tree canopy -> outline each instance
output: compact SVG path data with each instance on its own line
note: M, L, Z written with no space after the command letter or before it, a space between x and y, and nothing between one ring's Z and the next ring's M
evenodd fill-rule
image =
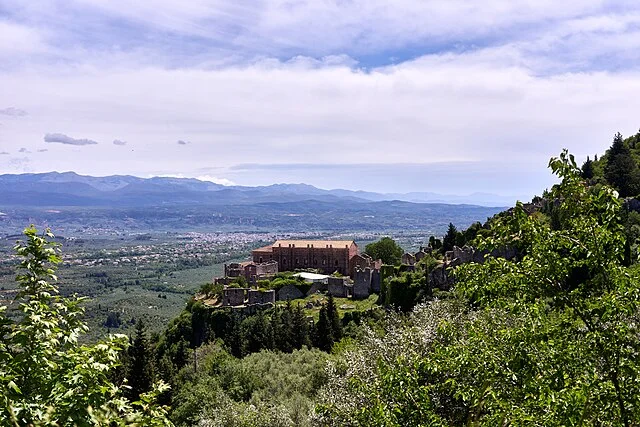
M400 263L403 253L403 249L390 237L384 237L378 241L368 244L365 248L365 253L375 259L381 259L383 263L391 265L398 264Z
M511 259L488 257L483 264L469 263L455 269L456 286L447 299L418 306L406 321L393 313L386 323L384 335L373 329L366 333L362 345L345 354L343 361L335 364L318 408L319 424L327 426L352 425L416 426L485 425L530 425L535 426L568 425L630 426L640 423L640 333L640 279L637 267L625 267L626 236L620 220L622 205L615 192L608 186L587 187L573 157L565 152L550 161L550 168L563 180L547 194L553 200L557 200L564 221L555 229L543 215L530 215L521 204L492 222L489 234L477 237L480 248L489 251L511 246L518 247L518 257Z
M151 393L143 393L138 401L132 402L124 397L123 390L112 383L108 374L118 365L118 354L127 347L128 341L125 335L111 335L105 340L93 345L81 345L78 338L88 330L82 320L83 308L79 305L84 299L75 296L70 298L60 296L56 284L55 267L60 261L58 244L52 242L53 236L49 231L40 236L34 226L24 230L25 240L14 247L21 260L17 280L20 289L14 301L21 314L17 319L7 316L7 306L0 306L0 419L3 425L24 426L56 425L60 426L123 425L171 426L166 417L166 408L153 405L153 399L167 387L160 383Z

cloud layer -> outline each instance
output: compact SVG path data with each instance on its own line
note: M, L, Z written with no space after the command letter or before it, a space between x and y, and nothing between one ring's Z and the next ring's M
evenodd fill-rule
M13 107L6 107L8 108L0 109L0 115L10 116L15 117L23 117L28 115L28 113L24 110Z
M73 138L64 134L58 133L47 133L44 137L44 142L51 143L58 143L63 144L80 146L89 145L94 145L98 144L97 142L89 139L79 139Z
M4 119L0 134L1 148L16 153L22 146L34 152L40 140L76 146L95 145L90 151L51 146L48 155L26 161L3 156L0 166L10 171L59 169L92 174L174 174L249 185L301 181L325 187L466 193L477 191L514 194L537 192L552 182L545 169L549 157L566 147L581 158L604 151L615 132L635 133L640 125L640 6L631 1L586 0L579 2L512 0L465 1L399 0L392 5L386 0L327 1L195 0L184 4L168 0L151 0L134 4L118 0L55 2L11 0L0 7L0 56L10 58L0 66L0 81L7 106L0 114L23 120ZM71 135L91 135L95 140L48 133L49 129L63 129ZM130 149L122 150L122 135L135 142Z

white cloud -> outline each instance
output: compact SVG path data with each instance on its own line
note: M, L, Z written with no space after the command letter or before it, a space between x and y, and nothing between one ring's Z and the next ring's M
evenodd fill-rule
M116 139L114 141L113 139L113 144L118 146L122 146L127 145L127 141L124 141Z
M6 55L25 54L32 54L42 52L46 47L42 36L38 30L33 27L23 25L3 20L0 20L0 50L0 54Z
M79 139L73 138L64 134L56 133L47 133L44 137L44 142L51 143L57 143L69 145L74 145L78 146L87 145L94 145L98 144L97 142L89 139Z
M23 117L28 115L28 113L24 110L13 107L6 107L8 108L0 109L0 115L3 115L15 117Z

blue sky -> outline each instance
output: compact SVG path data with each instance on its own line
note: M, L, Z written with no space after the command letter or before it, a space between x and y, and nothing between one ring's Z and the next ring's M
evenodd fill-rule
M198 177L224 183L262 185L279 182L304 182L324 188L344 188L391 192L426 191L454 194L487 192L527 199L554 182L545 169L548 159L566 146L579 158L603 152L617 130L628 136L640 128L640 5L635 1L488 0L484 1L378 0L179 1L149 0L137 2L113 0L20 1L0 0L0 173L67 171L97 175L121 174Z

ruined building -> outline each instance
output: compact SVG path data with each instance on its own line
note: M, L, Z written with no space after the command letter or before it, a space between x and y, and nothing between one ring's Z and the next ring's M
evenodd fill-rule
M222 306L227 307L247 306L254 305L275 304L275 290L261 290L245 288L238 288L226 287L223 289L222 302Z
M259 280L267 279L278 273L278 264L274 260L262 263L248 262L224 264L225 277L231 278L244 277L249 284L254 284Z

